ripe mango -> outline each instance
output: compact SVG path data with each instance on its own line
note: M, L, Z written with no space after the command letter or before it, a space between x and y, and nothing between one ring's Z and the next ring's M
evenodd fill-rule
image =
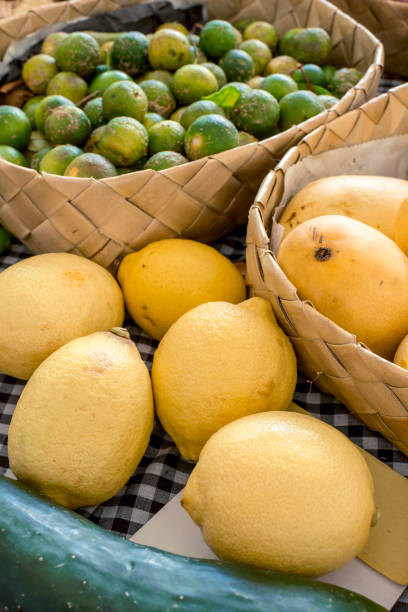
M392 240L377 230L357 220L338 215L325 215L304 222L291 231L281 243L277 258L279 264L290 281L296 286L300 299L311 301L318 311L354 335L374 352L387 359L392 357L399 343L408 331L408 258Z
M380 176L352 175L328 176L312 182L304 187L292 198L279 219L279 223L284 226L284 236L301 223L309 219L323 215L332 214L344 215L358 220L375 228L394 240L396 229L396 216L402 202L408 198L408 181L397 178Z

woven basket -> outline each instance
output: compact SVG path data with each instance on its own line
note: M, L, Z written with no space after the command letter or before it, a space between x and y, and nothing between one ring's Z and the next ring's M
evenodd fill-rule
M0 0L0 19L1 19L37 8L42 5L49 3L52 0Z
M333 394L369 427L379 432L408 455L408 371L378 356L356 341L355 337L318 312L310 303L299 299L295 288L289 281L274 258L279 245L271 244L271 229L276 230L279 215L292 195L308 182L333 174L386 174L385 161L385 146L389 149L388 159L393 157L393 150L402 147L401 151L392 163L401 178L408 178L408 161L406 157L407 138L401 141L401 135L408 135L408 84L397 87L309 134L286 154L274 170L267 175L250 210L247 234L247 279L251 294L264 297L270 301L280 323L293 342L301 368L309 379L325 392ZM364 155L348 147L366 142ZM375 167L369 157L377 152L377 162Z
M382 41L385 51L385 70L408 78L408 4L401 1L385 0L332 0L332 3L351 16L366 27Z
M329 32L333 41L332 63L342 66L355 66L365 74L358 85L347 92L336 106L305 122L271 138L159 172L147 170L102 180L78 179L42 174L0 160L0 222L23 242L32 252L66 251L85 256L114 271L125 254L141 248L149 242L167 237L182 236L205 242L212 242L235 227L246 223L249 209L262 179L288 149L316 127L343 114L349 109L358 107L376 94L381 73L383 58L382 45L371 33L324 0L231 0L220 2L209 0L208 15L232 20L247 16L273 21L280 34L295 26L321 26ZM117 0L79 0L47 5L27 13L0 21L0 58L14 40L22 38L48 24L54 24L137 4L139 0L129 0L119 4Z

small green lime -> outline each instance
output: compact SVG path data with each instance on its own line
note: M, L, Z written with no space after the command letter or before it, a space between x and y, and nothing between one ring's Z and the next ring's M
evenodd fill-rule
M76 178L90 178L101 179L116 176L117 174L115 167L110 161L101 155L88 152L90 153L84 153L75 158L67 167L63 175Z
M89 93L98 93L99 95L103 95L107 88L114 83L120 81L129 81L133 82L132 77L120 70L107 70L94 77L90 84L89 89Z
M114 41L110 56L111 58L112 66L133 76L137 75L145 71L148 66L148 55L149 41L143 33L138 31L130 31L119 35Z
M167 85L160 81L150 80L145 80L140 83L140 86L146 95L148 102L148 112L151 112L160 114L164 117L167 117L174 112L177 106L175 98Z
M355 86L362 77L363 76L361 72L353 68L342 68L337 70L333 76L330 85L330 90L333 95L339 98L341 98L351 87Z
M287 56L292 57L296 59L293 53L297 48L297 47L294 41L296 36L306 28L297 27L296 28L292 28L286 31L281 37L279 41L279 54L282 56Z
M24 105L22 109L26 114L28 117L30 121L32 129L33 128L35 128L35 111L38 105L44 98L44 96L35 96L31 98L30 98Z
M52 174L63 175L67 167L71 161L83 153L81 149L76 146L68 144L60 145L53 148L43 155L41 161L40 159L38 170L41 172L46 172Z
M148 131L154 124L164 120L164 117L157 113L147 113L144 117L142 122L144 126Z
M152 70L144 73L137 81L139 84L144 81L149 80L162 81L172 92L173 84L173 76L171 72L167 70Z
M252 89L260 89L262 85L264 78L263 76L257 75L248 80L247 83L251 88Z
M56 59L57 57L57 50L60 43L65 39L68 34L62 31L60 32L54 32L48 35L44 40L41 47L41 53L50 55Z
M304 64L293 73L293 79L298 83L303 82L307 84L311 83L319 86L326 87L326 78L323 70L316 64Z
M280 101L280 124L283 131L306 120L316 115L325 110L325 106L318 96L310 91L302 90L287 94Z
M279 104L275 97L263 89L257 89L243 94L234 107L231 114L231 119L239 129L249 133L258 138L266 138L273 134L279 120Z
M174 71L189 62L190 58L190 43L187 37L183 34L175 30L167 29L161 29L154 34L150 41L148 52L149 61L153 69Z
M23 65L21 75L28 88L35 93L40 94L45 94L47 86L51 79L57 74L58 70L56 60L52 56L45 54L37 54L28 59Z
M81 101L86 95L88 91L88 86L85 80L81 77L72 72L59 72L49 81L46 91L46 95L61 95L73 101L75 104Z
M179 103L183 105L190 104L204 97L213 93L218 90L218 85L216 77L206 68L201 65L189 64L178 69L174 76L174 93Z
M64 38L58 46L57 51L57 62L61 70L68 72L74 72L80 76L85 77L93 73L100 61L100 49L98 44L94 38L85 32L73 32Z
M203 115L212 114L217 114L225 116L223 109L213 102L209 100L198 100L187 107L183 113L180 122L186 131L192 123L199 117Z
M209 70L210 70L217 80L218 86L220 88L227 84L227 78L225 73L223 69L218 65L214 63L210 62L205 62L201 64L201 65Z
M265 21L254 21L246 27L243 33L244 40L257 39L263 42L273 51L274 51L278 43L279 38L277 32L275 28L272 24Z
M44 132L48 141L55 145L60 144L82 145L84 143L92 129L91 123L84 111L75 106L59 106L50 112L45 122Z
M242 34L243 34L248 25L255 22L257 20L254 18L243 18L233 23L234 27Z
M14 106L8 105L0 105L0 145L8 145L22 151L25 148L29 141L31 130L31 125L30 120L23 110Z
M30 167L35 170L39 171L39 167L40 163L43 158L52 148L52 146L48 145L43 148L37 152L33 154L32 159L31 157Z
M240 49L248 53L251 57L253 61L256 74L263 74L267 64L272 58L272 54L269 46L264 42L260 40L256 39L250 39L242 42L239 46Z
M189 63L203 64L203 63L207 62L208 58L200 48L192 44L191 46L190 44L190 56Z
M104 128L98 143L99 152L116 166L133 166L139 159L147 154L148 146L148 134L146 129L140 122L132 117L114 117Z
M155 124L148 130L149 144L149 155L153 155L158 152L163 151L175 151L182 154L184 150L184 139L185 131L181 124L170 120L165 120Z
M236 35L235 28L228 22L224 20L215 19L206 23L201 31L199 45L207 57L218 58L228 51L235 48L236 44Z
M297 84L294 79L287 75L283 74L270 74L264 78L260 89L267 91L277 99L278 101L287 94L298 90Z
M247 52L240 49L234 49L227 52L221 59L219 65L224 71L229 81L239 81L244 82L246 81L255 75L255 70L254 63L251 56Z
M264 74L266 76L270 74L285 74L291 77L301 64L294 58L290 56L285 55L281 55L275 57L270 60L265 68Z
M41 131L37 130L32 130L29 141L27 145L27 151L35 153L39 151L50 144L45 137Z
M239 145L242 146L248 144L255 143L253 142L258 142L258 139L254 136L253 135L243 131L238 131L239 137Z
M74 103L66 97L59 95L54 95L50 96L46 96L38 105L35 110L34 116L35 120L35 124L38 130L44 132L45 122L51 110L59 106L74 106Z
M85 143L83 148L85 152L101 153L98 148L99 141L104 130L106 126L102 125L94 129L89 136Z
M186 133L185 138L185 150L189 160L195 160L206 156L211 155L239 146L239 137L237 129L232 122L220 115L210 115L202 115L192 123Z
M174 151L160 151L149 158L144 166L145 169L152 169L158 171L183 164L189 161L182 155Z
M325 76L327 86L328 84L329 86L331 82L333 77L336 72L337 68L331 65L324 65L320 67L323 71Z
M0 145L0 158L11 163L26 167L28 166L27 162L25 158L20 151L13 147L8 145Z
M304 64L309 63L321 65L327 60L331 49L331 39L328 33L323 29L319 27L310 27L308 28L297 28L288 32L281 38L279 47L280 53L292 56L300 62Z
M182 106L177 109L169 118L169 119L173 121L178 121L176 122L181 123L181 118L184 112L188 106L186 105L187 106Z
M96 128L103 125L105 121L105 118L103 112L103 105L102 98L103 97L99 96L87 102L83 109L88 118L92 124L92 128Z
M131 117L141 122L148 109L148 102L147 97L141 86L133 82L127 81L118 81L109 86L102 95L103 103L103 110L105 118L110 119L117 117Z

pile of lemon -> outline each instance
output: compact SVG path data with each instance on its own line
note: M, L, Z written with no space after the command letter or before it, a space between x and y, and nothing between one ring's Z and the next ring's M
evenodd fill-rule
M16 476L70 509L100 503L115 495L131 476L147 448L156 415L184 458L198 462L184 491L183 505L202 529L209 546L222 558L295 573L317 575L344 565L361 550L367 540L374 511L372 478L362 455L342 433L315 418L289 411L297 377L295 353L288 338L277 324L269 302L259 297L248 298L241 269L214 248L194 241L171 239L152 243L123 258L116 278L96 263L69 253L35 255L11 266L0 274L0 371L27 381L12 417L8 439L9 462ZM123 324L126 308L136 323L157 341L151 375Z

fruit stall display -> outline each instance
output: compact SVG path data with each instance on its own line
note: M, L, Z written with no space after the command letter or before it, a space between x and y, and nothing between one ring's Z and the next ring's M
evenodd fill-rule
M230 20L217 19L218 3L209 4L210 20L206 24L199 9L157 9L156 5L144 4L99 15L104 5L94 6L89 21L82 19L79 27L73 23L52 34L35 31L36 41L22 53L20 45L8 47L3 113L10 114L10 124L21 127L21 140L3 142L3 156L18 163L0 161L3 188L0 221L34 252L57 250L77 252L107 266L116 266L121 256L158 238L180 235L208 242L245 223L248 209L264 174L302 134L360 104L376 93L382 62L382 48L378 41L358 24L320 0L310 0L310 11L301 3L275 4L281 15L272 23L265 20L268 9L259 5L252 13L237 2ZM19 24L23 35L29 27L20 16L2 22L14 32ZM61 4L58 14L55 6L37 9L58 22ZM9 109L22 92L21 109ZM2 36L0 46L5 52L11 37ZM129 31L129 18L133 15L134 30ZM22 76L22 82L13 91L13 83Z
M404 287L408 279L407 224L408 182L402 144L408 132L408 87L401 85L308 136L295 148L291 149L264 181L257 200L250 211L247 239L248 280L252 293L268 297L282 326L293 340L301 366L307 377L323 390L333 394L348 407L369 427L380 432L407 455L408 451L408 408L406 391L408 382L405 336L408 332L408 313Z
M224 161L292 134L281 151L298 138L297 112L313 115L302 126L319 119L321 104L328 106L325 121L338 114L344 104L360 104L365 78L374 86L380 65L361 66L336 46L335 39L322 26L336 17L324 2L312 2L308 8L319 12L322 23L309 11L304 27L288 28L289 10L279 32L260 9L252 15L240 5L235 20L224 14L203 20L200 7L178 11L168 4L137 6L140 29L113 31L117 12L82 20L33 39L26 49L6 54L9 72L0 94L8 98L0 108L0 153L0 218L10 231L0 227L0 567L0 606L6 610L78 610L161 612L168 609L202 612L212 609L231 611L319 612L325 607L344 612L385 612L383 607L357 593L315 580L358 559L402 585L406 583L406 483L402 477L357 447L356 424L341 428L333 417L316 418L292 403L310 383L298 377L297 343L281 321L267 287L252 288L254 255L250 224L248 234L248 271L244 264L246 224L211 244L156 225L165 200L173 223L186 222L177 192L162 189L134 198L135 184L176 179L196 164ZM117 535L130 536L185 485L179 510L200 528L202 537L219 560L203 561L132 543ZM380 216L371 222L392 233L396 226L391 215L408 181L377 176L365 188ZM143 215L145 235L119 243L118 233L136 234L137 230L115 197L119 193L140 215L146 200L154 216ZM406 237L403 228L408 207L401 206L399 238L394 242L382 234L372 245L396 262ZM376 248L352 251L373 285L388 269L374 262ZM301 229L307 209L295 199L285 214L288 239ZM214 165L211 177L218 205L235 196ZM376 317L371 316L373 349L389 359L389 346ZM392 342L408 317L403 301L394 300L391 320ZM405 467L403 454L378 435L378 456L388 448L391 467ZM358 222L344 216L344 223L369 223L375 216L360 201ZM87 215L97 215L103 243L93 241ZM203 203L213 186L190 174ZM49 248L28 250L32 235L42 234ZM374 547L383 536L389 544L398 540L389 557ZM329 261L330 247L319 244L319 264ZM47 228L56 228L67 239L63 249ZM307 256L293 267L308 279ZM118 19L127 22L135 7L123 8ZM327 207L336 182L332 177L324 197ZM262 180L259 174L246 178L253 191ZM341 189L353 194L353 184L340 177ZM269 175L259 191L258 201L268 193ZM107 18L112 28L97 29L101 18ZM70 3L60 3L61 12L75 10ZM378 116L377 97L369 108ZM402 250L393 278L403 264ZM87 258L75 243L90 249ZM264 255L255 261L259 275ZM49 17L54 6L38 12ZM348 133L333 127L338 138ZM405 133L403 118L396 131ZM388 193L387 206L378 195Z

